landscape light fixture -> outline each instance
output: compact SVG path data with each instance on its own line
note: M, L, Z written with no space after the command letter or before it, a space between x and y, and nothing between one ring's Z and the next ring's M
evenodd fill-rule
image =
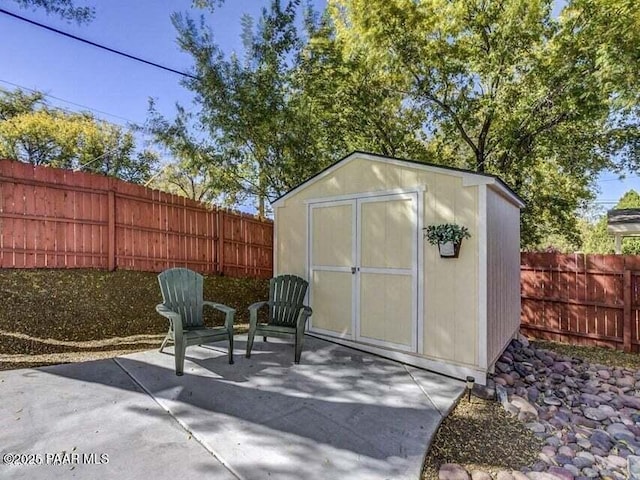
M468 400L470 403L471 399L471 393L474 386L475 380L476 379L472 376L467 376L466 379L466 386L468 394Z

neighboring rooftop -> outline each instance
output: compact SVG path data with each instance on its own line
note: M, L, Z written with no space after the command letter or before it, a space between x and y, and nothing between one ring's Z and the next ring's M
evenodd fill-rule
M607 232L615 236L615 249L617 254L622 254L622 238L625 237L640 236L640 208L628 208L626 209L615 209L607 211Z

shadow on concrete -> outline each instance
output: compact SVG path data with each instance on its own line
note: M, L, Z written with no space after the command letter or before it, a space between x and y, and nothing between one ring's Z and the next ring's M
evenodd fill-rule
M184 377L174 375L173 356L151 351L119 357L115 361L135 382L112 379L113 375L100 375L97 368L44 367L41 371L86 383L95 383L137 392L141 387L237 476L244 478L418 478L428 442L440 423L442 408L450 407L462 391L462 383L426 372L417 381L403 365L316 339L307 338L301 365L293 365L293 349L289 343L256 341L251 359L244 358L244 341L236 341L235 365L228 365L224 344L188 348ZM156 421L167 417L165 411L128 405L129 412Z

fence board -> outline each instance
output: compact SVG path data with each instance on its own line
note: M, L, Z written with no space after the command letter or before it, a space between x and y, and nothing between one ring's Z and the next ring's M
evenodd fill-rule
M127 269L157 272L175 266L184 266L205 273L268 278L272 276L273 224L269 221L261 221L249 215L211 208L188 199L102 176L46 167L38 167L7 160L0 161L0 268L72 268Z
M640 351L639 329L640 325L640 257L636 256L535 253L522 253L521 258L521 285L522 299L521 328L523 332L534 337L585 345L607 346L634 352Z

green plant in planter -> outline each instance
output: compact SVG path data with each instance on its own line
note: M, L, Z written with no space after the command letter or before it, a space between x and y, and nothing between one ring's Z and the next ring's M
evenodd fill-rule
M458 245L464 238L470 238L471 236L467 227L456 225L458 224L442 224L440 225L430 225L424 229L425 231L425 235L429 243L433 245L437 245L443 243L451 242Z

